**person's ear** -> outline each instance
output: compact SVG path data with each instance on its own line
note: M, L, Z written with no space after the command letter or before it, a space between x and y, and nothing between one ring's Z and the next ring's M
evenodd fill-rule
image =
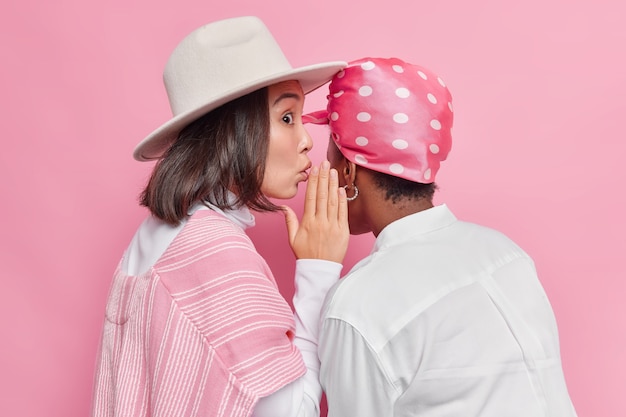
M343 176L345 180L346 184L350 185L354 184L356 177L356 164L346 159L344 159L344 167L341 173Z

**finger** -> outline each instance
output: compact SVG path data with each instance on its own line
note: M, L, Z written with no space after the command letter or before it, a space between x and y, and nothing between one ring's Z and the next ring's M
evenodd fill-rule
M327 215L327 210L329 191L330 163L327 161L323 161L320 167L319 173L319 177L317 186L316 207L316 215L320 216L321 218L325 218Z
M346 190L342 187L338 187L338 207L337 218L340 225L345 225L345 227L348 227L348 206L347 195Z
M313 217L315 216L316 206L317 201L316 200L318 183L319 179L319 169L317 166L313 166L310 171L307 182L307 186L305 196L303 218Z
M293 249L293 243L295 239L299 226L299 222L297 217L294 211L290 207L286 206L282 206L283 213L285 217L286 227L287 227L288 237L290 245Z
M334 222L336 221L338 213L338 187L339 189L338 180L338 173L335 169L331 169L330 172L328 190L328 206L327 213L328 219Z

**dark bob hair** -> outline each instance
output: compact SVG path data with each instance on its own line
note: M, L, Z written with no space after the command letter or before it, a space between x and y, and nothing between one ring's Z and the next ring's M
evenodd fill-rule
M279 211L279 207L271 202L261 191L268 149L270 125L267 88L263 88L218 107L185 127L171 146L156 164L146 187L140 196L140 204L149 208L154 216L171 225L178 225L188 214L189 209L197 203L206 201L222 209L231 209L244 205L258 211ZM229 189L237 196L234 202L228 198Z

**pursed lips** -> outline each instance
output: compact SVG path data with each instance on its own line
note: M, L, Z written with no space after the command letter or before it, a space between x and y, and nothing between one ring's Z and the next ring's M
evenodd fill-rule
M304 182L308 180L309 173L308 172L312 166L312 164L310 161L305 168L305 169L300 172L305 176Z

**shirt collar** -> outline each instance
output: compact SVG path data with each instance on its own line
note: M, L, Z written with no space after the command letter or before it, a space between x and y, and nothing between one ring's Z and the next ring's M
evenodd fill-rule
M244 230L255 225L255 218L247 206L240 206L234 209L228 209L224 210L206 201L195 205L188 211L190 216L198 210L210 209L223 215ZM229 202L234 201L236 197L233 193L229 191L228 196Z
M386 226L377 237L372 252L373 253L391 246L396 245L417 235L428 233L438 229L446 227L458 220L445 204L443 204L399 219Z

